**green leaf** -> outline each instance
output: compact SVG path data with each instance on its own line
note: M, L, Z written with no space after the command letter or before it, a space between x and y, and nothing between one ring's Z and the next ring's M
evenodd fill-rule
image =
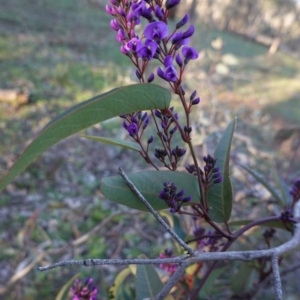
M282 197L278 191L268 183L268 181L264 179L262 175L252 169L245 166L246 165L239 164L240 166L250 174L267 189L271 194L279 203L283 203Z
M265 223L257 225L257 226L261 226L265 227L283 229L288 231L292 231L293 229L293 225L290 223L286 223L286 224L279 220L275 221L272 221ZM236 220L238 221L233 221L228 223L229 226L241 226L246 225L254 221L255 220Z
M171 99L170 92L164 88L153 84L137 84L119 88L93 98L89 100L76 105L52 120L33 141L26 149L9 171L7 175L0 181L0 192L22 171L41 154L55 144L69 136L95 124L120 115L142 110L161 109L168 107Z
M139 151L141 150L140 146L136 143L128 141L120 140L118 139L101 137L93 136L81 135L81 137L91 140L108 144L115 146L118 146L123 148L132 150L140 152Z
M211 291L214 286L215 280L224 272L227 267L222 267L224 268L219 268L212 271L209 277L203 286L200 292L200 299L208 299L210 295Z
M275 187L276 187L278 192L280 195L280 200L279 204L281 204L281 207L286 207L292 199L291 195L290 195L288 187L278 172L272 168L271 169L271 170L273 177L275 181Z
M210 208L209 215L213 221L218 222L227 222L230 218L232 207L232 200L233 196L232 187L231 181L229 175L229 164L230 152L233 134L235 129L236 122L236 118L231 121L224 132L220 141L219 142L213 157L217 159L216 166L220 168L220 171L222 175L222 183L214 184L208 191L208 203Z
M67 292L68 294L69 289L73 283L76 278L81 274L79 273L78 273L74 275L68 282L64 284L62 288L60 290L55 299L56 300L61 300L65 298L63 297L66 297Z
M239 267L239 270L232 276L231 281L231 288L234 293L238 295L239 294L244 291L251 285L253 280L252 276L254 269L249 263L241 263Z
M131 275L132 273L131 269L129 268L125 268L127 269L124 269L119 273L115 279L113 286L109 289L109 293L110 297L111 300L115 300L117 296L119 289L121 285L127 277Z
M183 189L185 190L184 196L191 196L193 202L199 203L200 195L196 177L188 173L168 171L144 171L128 174L127 175L128 177L151 205L156 210L166 209L167 207L164 201L157 197L163 188L163 183L167 181L175 183L179 191ZM107 177L102 179L100 189L103 195L110 200L129 207L143 211L148 211L148 210L141 200L133 193L121 176L117 176Z
M153 299L154 299L157 294L161 291L163 287L163 283L162 283L158 274L153 266L154 265L138 265L137 267L136 280L136 300L142 300L146 298Z

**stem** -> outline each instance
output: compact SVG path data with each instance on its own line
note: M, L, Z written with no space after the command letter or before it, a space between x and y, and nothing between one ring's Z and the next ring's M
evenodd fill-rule
M235 232L234 233L233 235L235 239L242 235L245 232L251 228L255 226L256 226L273 221L276 221L281 220L281 216L274 216L272 217L265 218L258 220L254 221L246 225L240 229Z
M219 262L217 260L213 262L203 277L200 283L196 289L193 292L191 296L188 300L196 300L198 296L198 294L201 289L209 277L211 273ZM226 243L221 250L221 252L225 252L230 246L234 241L235 240L231 240Z

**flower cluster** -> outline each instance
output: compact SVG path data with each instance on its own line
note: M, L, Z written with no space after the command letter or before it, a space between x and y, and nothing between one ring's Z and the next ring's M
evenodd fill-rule
M87 278L83 283L80 279L76 279L73 285L70 290L71 298L73 300L97 300L97 296L98 292L97 288L93 285L93 279L91 278Z
M188 165L185 167L188 172L196 176L197 176L199 171L201 178L202 182L205 190L207 190L214 184L221 183L222 181L222 176L219 167L216 167L216 163L217 159L216 159L212 156L208 154L208 155L203 157L203 160L205 164L205 165L202 171L202 169L198 167L198 173L195 165Z
M147 127L149 123L149 118L147 112L143 114L140 110L139 112L125 115L121 115L120 117L124 119L122 126L127 130L129 135L134 138L140 138L143 134L144 131Z
M174 275L173 274L176 270L177 269L177 265L176 264L164 263L165 264L160 264L159 267L164 270L170 275ZM174 256L173 251L170 249L165 249L164 252L160 253L159 258L170 258Z
M165 181L163 190L160 192L159 197L160 199L164 200L167 206L170 207L170 212L175 213L175 212L179 212L181 210L181 206L185 203L191 201L191 196L185 197L186 198L183 197L184 193L184 190L181 190L181 191L177 193L177 188L175 184L170 182L166 182Z
M144 75L146 69L149 61L155 59L159 60L163 64L164 68L158 67L157 72L158 76L171 83L180 83L182 74L185 66L189 61L198 58L198 53L194 48L187 46L189 39L194 33L194 26L190 25L188 29L184 31L178 30L188 23L188 15L185 15L176 25L174 29L170 35L167 23L169 9L179 4L180 0L167 0L163 8L163 1L147 0L135 0L131 1L127 0L110 0L111 5L106 5L106 12L116 18L111 21L110 25L113 30L117 32L116 37L121 45L120 51L129 57L135 66L137 78L142 82L145 82ZM149 24L144 28L142 36L137 35L136 26L141 24L142 19L146 20ZM154 78L153 72L146 81L151 82ZM182 48L181 54L177 53L180 48ZM178 68L176 68L175 61Z
M201 251L210 252L215 252L219 251L222 245L223 245L222 236L216 232L213 232L209 230L207 231L202 227L200 226L195 229L193 233L198 242L198 247L199 247Z

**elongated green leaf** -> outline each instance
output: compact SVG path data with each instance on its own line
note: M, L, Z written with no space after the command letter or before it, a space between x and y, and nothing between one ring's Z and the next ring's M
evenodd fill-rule
M121 285L128 276L132 274L130 268L125 268L127 269L124 269L119 273L115 279L113 286L109 289L110 298L111 300L115 300L117 296L118 292L119 289Z
M290 198L292 198L289 192L289 190L286 184L278 172L272 168L271 169L271 170L273 177L275 180L275 186L280 196L281 201L278 203L281 204L281 207L286 207L291 200L293 200Z
M265 227L283 229L288 231L292 231L293 229L293 225L290 223L286 223L286 224L279 220L277 221L272 221L265 223L257 225L257 226L261 226ZM246 225L254 221L255 220L239 220L237 221L233 221L228 223L229 226L241 226Z
M26 149L9 171L7 175L0 181L0 192L23 170L35 159L46 150L63 139L88 127L95 124L119 115L137 111L161 108L162 109L168 107L170 102L170 92L164 88L153 84L137 84L116 89L76 105L54 119L48 124L36 138Z
M222 267L224 268L220 268L213 270L209 277L202 288L200 292L200 299L208 299L210 295L211 291L213 288L215 284L215 280L225 271L226 267Z
M250 286L251 286L253 280L252 276L253 272L255 269L248 263L241 263L240 265L239 263L239 268L238 272L233 275L231 279L231 287L232 291L236 294L239 294L244 291Z
M138 265L137 267L136 280L136 299L138 300L149 299L154 299L157 294L161 291L163 287L163 283L161 282L160 278L155 269L152 265Z
M208 203L211 209L210 208L209 214L213 221L218 222L227 222L230 218L232 207L232 199L233 195L231 181L229 175L229 165L230 151L232 140L233 135L235 128L236 122L236 118L229 123L229 124L224 132L222 137L215 151L214 156L217 159L216 166L218 166L222 175L222 182L214 185L209 189L208 194Z
M282 197L278 191L274 187L270 185L268 181L264 179L262 175L248 167L247 167L244 165L239 164L240 166L250 174L267 189L271 194L279 203L283 203Z
M191 196L193 202L199 203L200 195L196 177L188 173L167 171L142 171L144 172L139 172L128 174L129 178L155 210L167 209L167 207L164 201L157 197L163 188L163 183L167 181L175 183L179 191L183 189L185 190L184 196ZM133 193L121 176L117 176L107 177L102 179L100 189L104 196L110 200L129 207L147 212L147 209L140 199Z
M117 146L128 149L136 151L140 151L141 150L140 146L136 143L128 141L120 140L118 139L101 137L93 136L81 135L81 137L83 137L87 139L112 145Z

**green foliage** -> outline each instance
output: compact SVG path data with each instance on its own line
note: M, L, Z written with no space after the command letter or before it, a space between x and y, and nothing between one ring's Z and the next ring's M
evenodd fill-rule
M192 201L199 203L200 196L199 192L198 183L196 177L188 173L168 171L145 171L141 172L131 173L127 176L155 210L167 209L165 202L158 197L163 187L163 182L167 180L167 181L175 183L179 190L184 189L185 191L185 195L192 197ZM128 207L144 211L148 211L144 204L139 199L120 176L114 176L110 177L102 178L100 189L104 196L110 200L120 204L128 206ZM188 201L187 205L191 205Z
M103 143L115 146L121 147L125 149L128 149L136 151L140 151L140 146L137 144L133 142L121 140L120 139L110 138L100 137L94 136L80 135L83 137L87 139Z
M200 299L208 299L211 294L211 292L213 289L215 282L218 278L227 268L228 267L224 267L222 268L218 268L212 271L212 272L208 279L201 290L200 295Z
M217 222L227 222L229 219L231 214L233 197L232 186L230 178L229 169L230 150L232 141L232 139L236 124L236 118L230 122L223 134L221 139L219 142L214 154L214 158L217 159L216 166L218 166L222 175L222 182L218 184L213 185L208 192L208 203L211 209L210 208L209 214L212 219Z
M154 298L160 291L163 287L163 285L155 269L152 265L137 265L136 280L136 300L142 300L146 298L154 299Z
M35 159L46 150L63 139L93 125L105 120L115 117L122 114L126 114L140 110L161 109L168 107L170 102L170 94L168 90L158 86L146 84L138 84L116 89L76 105L55 118L46 126L38 136L27 148L21 156L9 171L7 175L0 181L0 192L22 171Z
M251 264L242 262L243 263L239 263L239 267L237 272L232 276L231 281L231 287L232 291L236 294L239 294L247 289L252 284L253 280L253 275L255 270Z
M280 180L278 177L276 178L277 182L277 185L279 189L274 188L265 178L264 180L264 176L257 171L255 171L251 168L248 167L244 165L239 165L250 174L267 189L278 203L283 207L287 204L287 193L284 191L285 189Z

